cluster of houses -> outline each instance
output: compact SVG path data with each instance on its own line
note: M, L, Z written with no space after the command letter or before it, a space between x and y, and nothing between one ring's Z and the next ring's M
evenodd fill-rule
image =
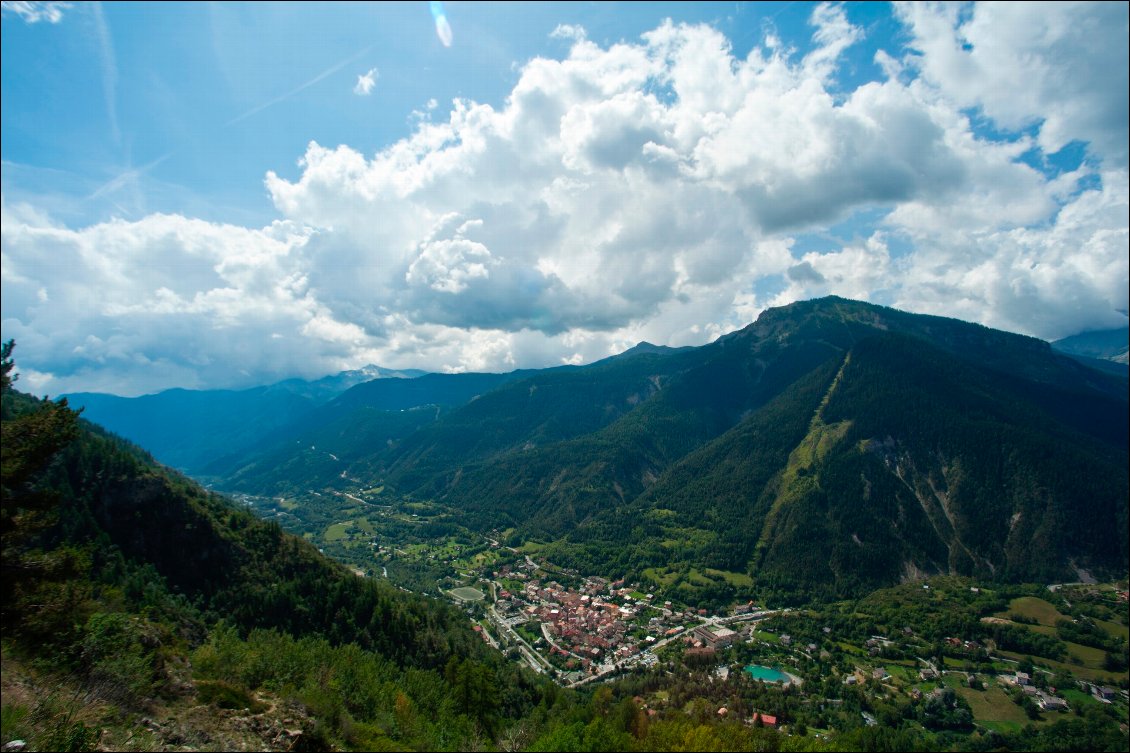
M653 607L651 594L640 600L633 599L633 590L621 581L610 582L600 577L584 578L579 590L565 587L555 581L528 580L518 595L505 590L498 593L498 606L514 613L523 613L531 620L544 625L549 634L551 651L558 651L580 661L583 669L595 669L593 662L625 659L641 651L641 643L633 634L633 624L642 609ZM677 634L683 629L666 623L680 618L666 602L662 607L654 606L660 613L648 621L643 646L665 636Z
M629 658L665 639L672 639L681 635L687 646L686 656L710 658L718 651L729 647L747 635L721 625L699 624L707 615L706 610L677 609L668 601L658 603L652 594L642 595L621 580L611 582L599 577L586 577L578 588L564 587L559 582L517 577L515 569L501 568L496 575L525 581L517 594L504 589L497 593L497 608L514 620L525 614L528 621L539 623L543 628L551 652L559 652L580 665L580 669L595 672L599 662L610 663ZM737 605L733 610L735 616L751 612L753 603ZM689 622L697 626L691 631Z
M1094 699L1100 702L1109 704L1113 702L1120 694L1124 700L1130 700L1130 693L1126 690L1121 690L1107 686L1101 686L1096 684L1080 680L1079 685L1082 690L1091 694Z
M1032 700L1042 711L1065 711L1070 708L1067 700L1056 694L1055 687L1041 688L1034 685L1030 674L1020 671L1011 674L999 675L997 679L1004 684L1012 685ZM870 679L879 682L889 681L891 677L885 668L877 667L868 670L857 667L855 672L845 676L843 684L852 685L861 684ZM1079 681L1079 685L1082 690L1089 693L1100 702L1111 703L1120 695L1129 700L1127 691L1121 691L1115 688ZM919 678L924 681L938 680L940 676L938 669L928 662L927 665L919 670ZM908 693L917 700L927 695L917 688L911 688ZM932 693L939 693L943 690L939 688Z
M1028 673L1018 671L1011 675L1005 675L998 678L1019 688L1026 696L1031 697L1040 709L1046 711L1066 711L1069 707L1067 701L1063 698L1054 694L1056 688L1049 688L1049 692L1034 686Z

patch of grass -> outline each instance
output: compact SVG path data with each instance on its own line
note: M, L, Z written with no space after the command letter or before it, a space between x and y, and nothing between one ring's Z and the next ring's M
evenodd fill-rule
M709 586L713 585L713 581L700 572L695 568L691 568L687 576L686 580L693 585L709 587Z
M710 532L699 528L676 526L664 526L664 533L666 537L661 543L664 548L680 550L700 550L713 544L716 539L716 535Z
M953 686L956 693L966 700L969 704L975 720L986 725L1003 723L1017 725L1017 729L1031 723L1024 710L1013 702L1011 698L1000 687L992 686L983 691L974 690L959 684Z
M1092 669L1101 669L1103 666L1105 652L1099 649L1067 641L1068 655L1077 657L1082 660L1085 666ZM1068 663L1072 663L1069 658Z
M1069 619L1057 610L1055 606L1043 599L1036 597L1027 596L1013 599L1010 603L1008 611L994 615L1007 619L1010 612L1034 619L1040 625L1054 628L1058 619Z
M1080 678L1104 684L1115 686L1119 685L1119 677L1126 678L1128 673L1117 674L1084 665L1077 665L1066 662L1061 662L1041 657L1034 657L1037 663L1046 666L1054 671L1064 671L1071 673ZM996 653L1004 657L1022 661L1026 656L1015 652L1002 651L998 650ZM1069 648L1075 647L1079 644L1068 644Z
M477 553L471 560L470 566L474 568L480 568L493 563L499 560L501 556L495 551L489 550Z
M352 520L333 524L327 528L323 535L323 539L327 542L333 542L341 540L345 538L347 529L352 526Z
M718 570L708 568L704 571L707 576L712 578L725 580L729 584L736 587L753 587L753 581L749 574Z
M4 704L0 710L0 732L5 742L15 739L30 737L31 727L29 721L30 712L26 707L13 704Z
M1099 705L1099 701L1095 700L1091 695L1077 689L1061 689L1057 688L1057 693L1066 699L1073 708L1079 708L1088 705Z
M992 721L990 720L976 722L987 729L995 731L1004 734L1013 734L1021 731L1028 722L1027 718L1025 723L1002 721Z
M908 666L897 664L889 660L884 665L890 675L894 678L906 682L917 680L917 672Z
M293 511L299 507L298 503L293 500L282 498L278 499L278 506L287 511Z
M943 685L957 690L964 687L964 675L950 672L944 675L941 679Z
M1116 638L1120 637L1130 641L1130 627L1112 621L1102 620L1095 620L1095 624L1112 636Z
M643 577L661 586L666 587L674 583L678 576L677 572L672 571L667 568L646 568L642 573Z
M477 589L469 587L460 587L448 591L454 596L465 601L479 601L485 599L485 594L481 591Z
M1052 636L1056 636L1057 632L1056 628L1044 625L1025 625L1021 623L1012 623L1019 626L1044 635Z

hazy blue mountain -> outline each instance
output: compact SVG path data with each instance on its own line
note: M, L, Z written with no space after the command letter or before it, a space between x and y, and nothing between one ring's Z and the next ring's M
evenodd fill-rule
M173 389L150 395L128 398L99 393L74 393L66 396L73 407L84 408L84 417L143 447L162 463L192 473L200 472L209 463L224 455L253 446L265 437L292 423L326 401L356 385L373 380L404 381L426 373L416 370L395 371L376 366L366 366L361 369L343 372L316 380L291 379L271 385L242 390L195 390Z
M1064 353L1096 359L1111 361L1125 365L1130 364L1130 326L1114 329L1084 332L1052 342L1052 347Z
M359 384L378 379L410 379L422 376L429 372L417 369L389 369L375 365L368 365L356 370L348 370L314 380L288 379L270 386L274 390L280 390L307 397L319 402L328 400Z
M463 405L504 384L535 372L521 370L502 374L428 374L412 379L381 379L355 385L316 410L303 413L252 444L236 447L234 451L215 456L198 471L198 475L221 483L225 488L259 494L275 494L321 486L341 477L342 471L355 461L363 460L386 449L435 421L449 409Z

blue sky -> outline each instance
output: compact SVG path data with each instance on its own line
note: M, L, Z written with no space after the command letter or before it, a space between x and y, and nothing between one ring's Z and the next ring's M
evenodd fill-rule
M748 323L767 307L829 293L964 319L1051 339L1087 329L1124 325L1127 305L1127 7L1124 3L927 5L780 3L443 3L451 34L445 45L429 3L4 3L2 30L3 338L16 338L24 388L43 393L93 389L133 395L171 387L235 387L374 364L442 370L496 370L592 361L641 341L697 345Z

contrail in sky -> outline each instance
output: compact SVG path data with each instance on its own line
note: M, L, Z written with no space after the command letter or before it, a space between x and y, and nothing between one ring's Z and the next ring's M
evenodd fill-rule
M288 99L303 90L321 81L370 51L376 44L365 48L325 70L313 78L288 92L265 103L251 109L225 123L225 127L242 121L272 106Z
M177 153L175 149L140 167L127 169L92 193L87 199L93 199L98 198L121 187L131 180L139 178L153 168L159 165Z
M274 105L286 100L305 89L323 80L372 50L375 44L367 47L337 63L316 76L288 92L265 103L257 106L226 122L223 127L228 127L244 120ZM180 149L175 149L140 167L127 169L95 191L87 199L98 198L119 188L132 179L139 178L177 153Z
M118 79L114 48L111 34L100 2L91 3L95 28L97 35L102 66L102 79L104 99L112 135L116 144L121 145L121 134L118 121L116 102L116 91Z

